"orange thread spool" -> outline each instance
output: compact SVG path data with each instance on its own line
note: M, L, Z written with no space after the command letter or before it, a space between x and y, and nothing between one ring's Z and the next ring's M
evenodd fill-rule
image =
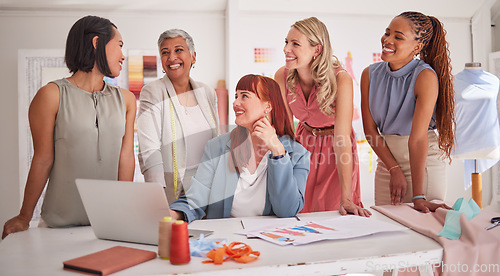
M186 222L179 220L172 224L171 240L170 247L170 262L175 265L180 264L185 264L190 262L190 256L189 239L188 226Z

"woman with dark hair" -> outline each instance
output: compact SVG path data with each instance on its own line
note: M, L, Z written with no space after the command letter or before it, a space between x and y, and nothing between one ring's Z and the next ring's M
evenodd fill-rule
M383 62L372 64L363 71L361 82L361 104L364 130L367 139L379 158L375 178L375 204L380 205L413 202L415 209L425 212L433 211L439 207L448 207L443 204L436 204L427 200L435 199L444 200L446 189L445 164L441 157L450 158L450 152L454 143L454 95L448 45L445 39L446 32L438 19L432 16L427 16L419 12L403 12L392 20L381 38Z
M26 184L23 203L19 214L5 223L2 238L11 233L26 230L32 217L35 206L48 180L48 184L42 208L41 216L44 223L50 227L61 227L81 225L90 225L75 183L75 178L93 178L113 180L133 180L135 162L133 150L133 128L136 107L134 95L128 91L104 82L104 77L116 77L120 74L124 57L122 53L123 42L121 35L114 24L107 19L94 16L87 16L78 20L70 30L67 39L65 61L73 76L49 82L38 91L30 104L29 117L34 149L34 153Z
M277 83L269 78L256 75L245 75L237 84L233 109L236 116L235 123L239 126L231 132L210 140L205 147L205 152L199 167L185 195L170 205L173 217L183 219L189 222L203 218L211 219L216 218L239 217L263 215L275 215L279 217L288 217L296 215L304 205L304 192L310 163L309 152L294 139L292 123L286 112L285 106Z

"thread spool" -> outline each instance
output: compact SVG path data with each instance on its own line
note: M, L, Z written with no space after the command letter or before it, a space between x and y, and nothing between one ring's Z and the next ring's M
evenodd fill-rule
M483 208L482 205L482 175L479 173L472 173L471 177L472 183L472 197L477 204L481 209Z
M165 259L169 259L170 255L170 246L171 236L172 224L173 222L171 217L164 217L163 219L159 221L159 225L158 246L158 254L160 258Z
M217 88L215 88L216 93L217 97L218 115L219 116L220 126L221 133L227 133L228 131L228 89L226 89L226 85L225 80L218 80L217 84Z
M181 220L177 220L176 222L172 224L171 240L170 247L170 262L175 265L180 264L185 264L190 262L189 234L188 231L187 223Z

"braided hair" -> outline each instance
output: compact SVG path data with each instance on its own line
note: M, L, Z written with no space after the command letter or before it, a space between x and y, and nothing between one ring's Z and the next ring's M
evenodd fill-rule
M422 43L423 47L420 53L420 59L426 62L433 68L437 75L439 83L439 89L436 107L436 126L439 133L439 148L443 151L443 155L451 161L450 155L454 144L455 137L454 133L455 125L454 106L455 102L454 95L452 70L448 44L445 39L446 31L443 27L443 24L436 18L432 16L427 16L419 12L410 11L401 13L398 17L406 18L410 21L416 36L416 40Z

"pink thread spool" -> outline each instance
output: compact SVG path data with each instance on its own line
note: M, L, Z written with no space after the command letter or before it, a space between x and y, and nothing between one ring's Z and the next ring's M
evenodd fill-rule
M178 220L172 224L171 240L170 247L170 262L173 264L185 264L190 262L190 255L189 240L188 225L185 221Z

